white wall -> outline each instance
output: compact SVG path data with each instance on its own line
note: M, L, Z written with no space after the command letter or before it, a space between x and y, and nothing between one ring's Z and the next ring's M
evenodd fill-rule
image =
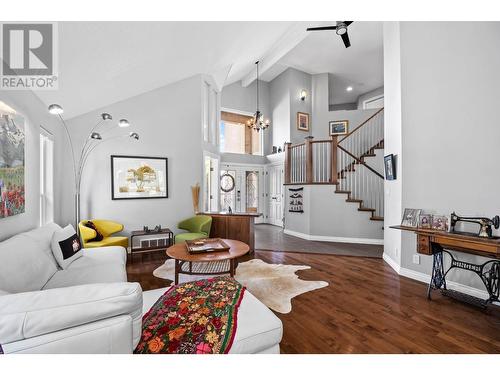
M401 118L397 119L397 75L386 81L386 123L401 121L402 141L402 159L398 163L402 170L398 178L402 186L402 207L421 208L435 213L448 214L453 210L462 215L492 216L500 213L498 160L497 156L500 133L498 122L498 88L500 84L500 49L491 47L497 45L500 38L500 22L429 22L425 23L401 22L400 27L400 43L385 46L397 61L397 47L401 52ZM422 263L418 265L412 263L412 257L416 250L415 235L405 233L402 238L401 267L430 275L431 267L431 257L422 256ZM450 280L474 287L483 288L477 276L469 272L459 272L451 271ZM459 253L461 259L480 263L486 259ZM392 42L397 42L397 25L388 25L387 30L393 31ZM398 224L401 216L400 209L399 216L385 221L389 225ZM395 193L390 201L394 204L393 211L399 210ZM397 147L397 140L393 142L386 138L386 147ZM397 138L398 129L394 129L393 135ZM389 120L389 112L393 115L393 119Z
M401 111L401 66L400 45L400 22L385 22L383 31L384 41L384 93L385 97L384 110L384 150L385 154L394 154L396 159L396 180L389 181L385 179L384 186L384 217L385 221L384 254L392 259L396 264L400 265L401 247L402 235L401 231L390 229L389 226L399 224L402 213L402 189L403 183L402 168L403 158L402 154Z
M272 145L279 147L284 148L284 143L290 141L290 114L291 110L290 105L290 98L288 84L288 71L285 71L270 82L270 103L272 114L272 122L271 126L272 134Z
M202 143L201 102L202 76L196 76L123 101L105 107L70 120L69 125L76 140L75 144L78 149L102 112L110 112L114 117L114 125L119 118L126 117L132 125L127 131L137 131L140 136L140 141L122 140L110 141L97 148L89 159L82 184L82 218L102 218L115 220L124 224L127 231L139 229L144 225L152 226L160 224L174 230L178 221L193 214L190 186L202 182ZM111 200L110 155L156 156L168 158L168 199ZM71 208L72 197L66 194L66 206ZM71 213L66 216L66 220L71 220Z
M56 118L49 114L46 107L32 91L0 91L0 99L15 110L25 118L25 196L26 202L25 213L0 220L0 240L3 240L15 234L37 227L39 223L40 165L39 155L40 149L40 125L53 134L54 138L54 157L55 161L54 172L54 196L55 200L54 217L56 222L60 222L61 206L58 199L64 186L60 183L61 169L57 162L61 157L62 144L67 140L63 135L61 125Z
M329 138L329 122L336 120L349 120L349 131L352 131L377 111L377 109L367 110L349 110L329 111L330 107L328 103L329 99L329 82L328 73L313 75L312 78L312 112L314 115L314 123L312 127L312 136L316 139L320 140Z
M304 141L304 138L312 134L312 130L315 126L312 108L312 75L292 68L289 68L270 82L270 97L271 109L273 113L273 145L283 148L284 142L300 143ZM308 132L297 129L297 112L301 112L310 114L310 129ZM300 93L303 88L309 93L304 101L300 100Z
M290 232L296 232L319 238L314 238L320 240L331 241L336 240L340 242L383 243L383 222L369 220L371 213L358 211L358 204L345 202L346 195L334 193L336 187L332 185L304 185L303 197L304 209L304 213L300 213L288 212L288 200L289 195L288 188L296 188L300 186L289 186L285 187L285 229Z

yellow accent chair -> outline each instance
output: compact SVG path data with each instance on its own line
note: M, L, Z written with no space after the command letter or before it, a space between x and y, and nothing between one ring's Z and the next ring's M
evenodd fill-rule
M122 231L124 227L122 224L107 220L94 219L96 220L91 220L94 224L98 231L102 234L103 238L101 241L92 241L96 236L97 234L95 230L84 225L89 221L87 220L82 220L79 224L80 235L82 242L84 248L91 248L111 246L121 246L127 248L128 246L128 237L122 236L110 236L113 234Z

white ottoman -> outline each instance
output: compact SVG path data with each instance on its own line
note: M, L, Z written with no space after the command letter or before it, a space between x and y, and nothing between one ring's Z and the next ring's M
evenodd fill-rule
M232 354L262 354L266 353L273 354L280 354L279 344L282 338L283 329L281 320L277 318L269 308L263 304L247 290L246 290L238 311L237 322L237 329L233 343L229 353ZM163 288L143 292L143 315L147 312L160 297L165 293L168 288Z

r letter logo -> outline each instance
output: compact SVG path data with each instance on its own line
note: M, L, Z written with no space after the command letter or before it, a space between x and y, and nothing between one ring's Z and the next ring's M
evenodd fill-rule
M1 89L33 90L42 89L57 89L57 79L55 46L57 25L50 23L41 23L33 24L23 23L13 24L3 23L1 29L2 33L1 40L2 66L0 86Z

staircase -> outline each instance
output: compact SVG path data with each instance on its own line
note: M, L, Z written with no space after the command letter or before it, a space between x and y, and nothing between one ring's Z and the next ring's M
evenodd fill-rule
M285 184L328 184L335 185L335 194L345 194L347 203L353 203L358 205L358 211L370 213L370 221L384 221L384 186L383 163L376 168L366 161L370 158L374 158L377 154L377 150L384 150L384 112L383 108L376 112L343 138L333 137L329 140L314 140L309 136L304 143L296 145L287 144L285 160Z

